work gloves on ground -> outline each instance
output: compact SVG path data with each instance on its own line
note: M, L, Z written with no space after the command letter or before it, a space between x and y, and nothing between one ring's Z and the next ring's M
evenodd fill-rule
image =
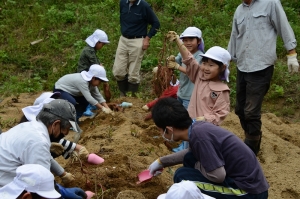
M64 151L64 147L60 144L58 143L52 142L50 148L50 150L51 154L55 154L56 156L56 157L61 155Z
M110 114L114 112L109 108L105 108L107 107L102 106L101 110L103 110L101 111L105 113L106 114Z
M57 184L57 185L59 188L60 193L63 199L86 199L87 197L86 193L81 189L77 187L69 188L62 187L61 185Z
M178 70L180 66L175 60L175 56L173 55L172 55L168 57L167 60L167 67L171 69L175 69Z
M287 55L287 59L288 71L291 73L297 73L299 68L299 64L297 58L297 53L289 55Z
M162 172L163 166L160 161L160 159L155 160L151 165L150 165L148 169L149 169L150 173L150 175L155 176L157 176L161 174Z
M177 40L178 38L179 40L179 35L174 31L169 31L166 36L168 40L172 42Z
M145 104L142 108L143 110L148 111L149 109L150 108L146 105Z
M73 174L66 172L66 174L65 175L61 177L61 179L64 185L68 184L74 180L75 180L75 176Z

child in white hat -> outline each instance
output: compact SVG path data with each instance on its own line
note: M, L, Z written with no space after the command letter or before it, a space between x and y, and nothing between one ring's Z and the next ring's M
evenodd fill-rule
M97 29L93 34L88 37L85 41L87 44L82 51L78 62L77 72L79 73L83 71L88 71L91 65L95 64L102 65L96 54L104 45L110 43L108 40L108 36L107 35L103 30ZM106 81L106 83L103 83L103 88L106 100L109 101L111 96L110 89L109 90L109 85ZM83 114L86 116L94 117L94 113L90 110L94 110L97 108L89 104L86 110Z
M105 99L99 91L98 86L102 83L108 82L109 81L106 76L106 72L103 66L96 64L92 64L88 71L83 71L80 73L68 74L62 77L55 83L55 87L53 92L61 92L61 99L65 99L74 105L76 110L76 115L77 121L79 120L89 103L94 106L103 111L104 113L109 114L113 112L108 106Z
M188 108L188 111L191 118L199 120L204 120L212 123L216 125L220 125L230 111L230 97L229 99L230 89L224 81L229 82L229 65L231 57L228 51L221 47L215 46L209 49L206 53L202 55L202 63L200 64L195 60L185 45L183 45L177 33L170 30L167 36L170 41L176 41L178 47L183 59L182 60L186 67L186 74L194 85L194 87ZM176 67L176 62L169 60L168 65L169 68Z
M177 98L186 109L188 109L188 107L192 93L194 89L194 84L189 78L186 74L186 66L183 62L183 58L180 52L176 57L172 55L168 58L168 62L171 62L173 65L169 68L175 69L180 71L179 82L180 82L179 87L177 94ZM202 32L199 28L195 27L187 27L180 36L180 40L181 39L183 43L182 43L193 56L195 60L199 63L201 63L202 57L204 53L204 40L202 36ZM179 147L172 149L173 152L177 152L182 150L188 147L188 143L184 140L179 146Z

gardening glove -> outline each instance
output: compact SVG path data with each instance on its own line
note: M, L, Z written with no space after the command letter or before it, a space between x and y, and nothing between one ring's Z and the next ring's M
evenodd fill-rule
M297 53L294 54L288 55L287 54L287 59L288 71L291 73L298 72L299 66L299 64L297 58Z
M102 112L103 112L107 114L110 114L114 112L109 108L105 108L107 107L102 106L101 110L102 108Z
M149 167L150 175L155 176L157 176L161 174L162 173L163 165L161 163L159 158L153 162Z
M174 31L169 31L166 36L168 40L172 42L177 40L178 38L179 40L179 35Z
M64 184L68 184L74 180L75 180L75 176L73 174L66 172L66 174L65 175L61 177L61 179Z
M143 110L148 111L149 109L150 108L146 105L145 104L142 108Z
M87 160L89 153L85 147L81 147L79 151L79 155L78 153L80 159Z
M168 57L167 60L167 67L171 69L175 69L178 70L180 65L175 61L175 57L176 56L172 55Z
M62 198L67 199L86 199L87 197L86 193L81 189L77 187L69 188L62 187L61 185L57 184L57 185L59 188L60 193L62 197Z
M50 147L50 151L51 153L57 155L55 156L60 156L64 151L64 147L60 144L58 143L52 142Z

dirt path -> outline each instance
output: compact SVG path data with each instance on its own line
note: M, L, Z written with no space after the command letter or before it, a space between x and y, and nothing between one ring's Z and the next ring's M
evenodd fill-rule
M148 182L140 184L136 184L137 180L137 174L148 167L157 157L170 153L163 143L163 140L152 121L145 122L143 119L147 113L140 108L145 104L140 99L128 98L123 99L123 101L133 102L133 108L127 108L122 112L115 113L115 116L107 116L100 112L94 119L85 119L80 125L84 131L79 143L85 146L91 153L95 153L106 159L103 164L96 166L84 163L83 169L89 174L82 173L79 161L71 164L71 161L58 158L58 160L65 169L67 171L75 174L77 181L69 186L78 186L85 190L90 190L98 193L98 197L107 199L118 198L128 199L133 198L139 199L140 198L155 199L160 194L166 192L168 188L172 183L172 176L177 167L166 168L161 176L154 178ZM271 113L262 114L263 128L262 149L258 156L260 162L270 185L269 194L269 198L274 199L300 199L300 186L299 182L300 174L300 124L292 124L286 123ZM0 104L0 124L3 130L7 130L10 126L14 126L18 121L22 115L21 109L26 106L31 105L35 99L40 94L21 94L19 99L6 98ZM221 126L227 129L234 133L241 138L243 138L242 131L237 116L231 112ZM75 133L71 131L67 137L68 139L72 140ZM117 102L122 102L119 98Z

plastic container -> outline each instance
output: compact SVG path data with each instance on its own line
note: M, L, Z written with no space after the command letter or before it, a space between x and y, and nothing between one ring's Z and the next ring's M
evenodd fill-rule
M94 192L89 191L85 191L85 192L87 195L87 199L91 199L95 194Z
M132 107L132 103L126 102L122 102L122 103L118 105L124 108Z
M104 162L104 159L97 155L93 153L92 153L90 154L89 155L87 161L92 164L96 164L94 165L100 164Z

